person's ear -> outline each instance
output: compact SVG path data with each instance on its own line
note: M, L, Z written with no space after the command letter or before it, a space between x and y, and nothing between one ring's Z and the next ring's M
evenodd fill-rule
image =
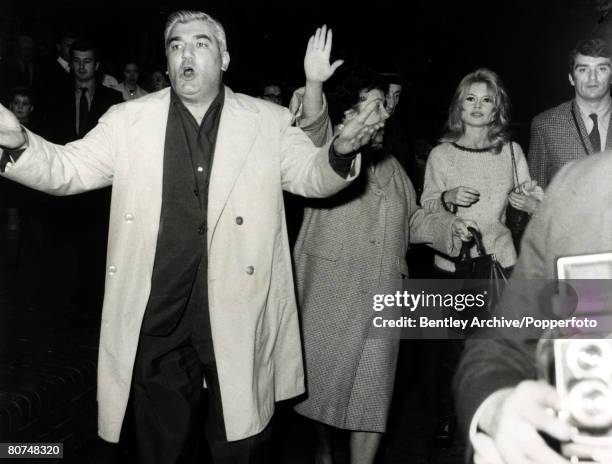
M97 71L99 67L99 63L97 60L95 66L95 71Z
M575 87L575 81L572 75L572 73L568 73L568 76L570 84Z
M221 69L222 71L226 71L228 68L230 61L230 56L228 52L227 51L223 51L225 52L222 52L222 62Z

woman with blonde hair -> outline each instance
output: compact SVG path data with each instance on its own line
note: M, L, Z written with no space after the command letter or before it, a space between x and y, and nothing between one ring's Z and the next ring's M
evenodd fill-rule
M514 266L517 256L510 230L505 226L506 212L509 204L521 211L531 214L535 212L541 199L542 191L530 177L525 157L519 144L511 141L509 133L510 111L509 97L498 75L489 69L481 68L465 76L457 88L451 103L445 133L428 158L421 204L428 212L444 208L462 218L476 222L482 235L484 246L488 253L494 253L503 267L509 270ZM438 253L435 258L436 275L440 277L455 275L455 263L448 257Z

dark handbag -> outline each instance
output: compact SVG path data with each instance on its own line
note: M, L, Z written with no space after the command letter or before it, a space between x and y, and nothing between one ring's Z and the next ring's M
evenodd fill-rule
M487 308L491 308L499 301L508 277L507 273L502 266L497 260L494 254L487 254L482 242L482 237L479 231L469 226L468 230L472 233L473 241L463 243L461 252L455 265L456 269L456 277L466 279L463 291L474 294L486 292ZM470 257L470 250L473 243L475 243L478 255L477 257Z
M528 213L515 208L510 204L508 204L506 210L506 225L510 231L515 242L519 241L529 221L530 217ZM513 191L519 194L519 181L512 141L510 143L510 148L512 160L513 172Z

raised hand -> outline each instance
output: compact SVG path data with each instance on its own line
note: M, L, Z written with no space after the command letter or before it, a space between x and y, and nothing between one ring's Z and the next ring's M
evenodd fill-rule
M19 122L15 115L5 107L0 104L0 148L15 149L21 147L26 141Z
M330 65L330 57L332 46L332 42L333 36L332 31L324 25L316 30L315 34L310 37L307 47L304 59L304 69L307 82L313 82L322 83L326 81L333 75L337 68L343 64L343 60L338 60Z
M354 117L347 120L345 124L339 126L340 130L339 134L334 141L334 148L337 154L345 155L356 151L368 143L376 132L384 127L385 121L383 120L373 124L367 124L366 122L372 113L377 110L381 103L379 100L373 100L366 106Z

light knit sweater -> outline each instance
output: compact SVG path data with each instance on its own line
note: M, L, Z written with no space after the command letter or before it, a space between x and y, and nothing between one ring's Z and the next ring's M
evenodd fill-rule
M491 151L485 152L473 152L461 149L450 143L442 143L433 148L427 162L421 205L428 211L436 211L442 208L441 197L443 192L461 186L475 188L480 194L479 200L468 207L458 207L456 213L458 217L472 220L476 222L483 238L483 243L487 253L494 253L503 267L513 266L516 261L516 254L510 231L505 225L505 213L508 202L508 194L513 190L514 180L510 147L507 143L498 155ZM520 184L530 180L527 162L519 144L513 143L515 157ZM436 266L446 271L455 272L454 262L438 253L435 258ZM473 257L477 255L475 247L471 251Z

